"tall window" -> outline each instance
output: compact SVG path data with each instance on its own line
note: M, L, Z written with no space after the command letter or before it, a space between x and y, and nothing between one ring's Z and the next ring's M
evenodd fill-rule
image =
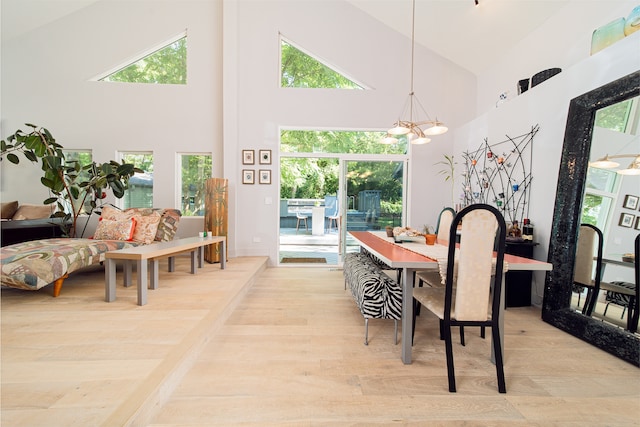
M616 196L617 173L613 170L601 169L589 167L587 173L585 196L583 203L581 222L591 224L603 230L608 222L613 209L613 202Z
M171 42L152 52L133 63L127 64L116 71L98 79L99 81L114 82L141 83L164 84L186 84L187 80L187 40L185 35L179 39Z
M212 176L212 156L209 154L179 154L178 158L181 172L179 176L180 181L179 185L180 191L179 195L180 199L180 208L183 216L203 216L205 204L205 181Z
M363 89L363 87L327 65L286 41L281 38L281 87L314 88L357 89Z
M129 179L129 187L126 191L121 203L123 208L138 207L153 207L153 154L149 152L122 152L120 161L133 164L138 168L142 169L145 173L137 173Z
M76 182L81 182L89 180L90 176L88 172L82 168L92 163L93 162L91 150L77 150L65 149L63 151L67 164L70 165L77 163L78 169ZM90 203L93 199L94 195L90 195L85 200L84 204L80 210L81 213L87 213L91 212L91 207ZM84 193L80 193L80 198L84 197ZM81 201L78 201L78 206Z

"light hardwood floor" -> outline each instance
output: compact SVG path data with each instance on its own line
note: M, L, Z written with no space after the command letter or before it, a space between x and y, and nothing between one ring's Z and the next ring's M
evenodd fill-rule
M469 327L466 348L454 341L458 393L448 393L444 347L437 335L437 320L425 313L418 320L412 365L403 365L400 359L400 346L393 343L393 321L371 320L368 346L363 345L364 323L348 291L344 291L342 271L326 268L265 268L265 257L231 258L225 271L208 264L194 276L188 274L188 259L179 259L175 273L166 273L166 264L161 264L160 288L150 292L147 306L137 307L135 287L117 289L117 301L105 304L103 274L100 269L71 276L63 287L61 296L53 300L49 289L33 292L2 289L1 426L188 426L237 425L250 426L381 425L616 426L640 425L640 370L542 322L538 308L508 309L505 318L505 369L508 394L498 394L494 367L489 361L489 337L484 341Z

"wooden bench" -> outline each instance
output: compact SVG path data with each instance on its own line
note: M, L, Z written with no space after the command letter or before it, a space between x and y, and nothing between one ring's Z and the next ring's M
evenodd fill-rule
M115 301L116 291L116 260L125 260L124 276L125 286L131 285L132 262L135 261L137 265L137 283L138 305L145 305L147 301L147 281L148 261L151 261L151 271L149 288L157 289L159 279L158 268L158 262L160 258L169 256L169 271L174 271L174 256L187 251L191 253L191 273L196 275L197 267L203 266L203 247L212 244L221 243L221 269L226 268L226 236L212 236L208 237L195 237L176 239L170 241L112 251L105 253L105 301L110 302Z

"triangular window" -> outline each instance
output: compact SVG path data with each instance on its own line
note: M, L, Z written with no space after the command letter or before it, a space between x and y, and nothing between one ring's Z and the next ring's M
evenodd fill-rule
M155 84L186 84L187 80L187 42L186 35L182 35L178 40L172 40L169 44L165 44L133 62L120 67L115 71L111 72L96 80L110 82L144 83Z
M318 59L303 51L289 42L281 38L281 87L312 88L355 89L364 89L363 86L346 77L342 74L323 63Z

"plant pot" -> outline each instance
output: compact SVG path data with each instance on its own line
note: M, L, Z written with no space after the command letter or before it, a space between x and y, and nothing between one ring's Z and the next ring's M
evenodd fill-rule
M391 227L386 227L386 233L387 237L394 237L393 230L393 228Z
M434 245L436 241L437 235L435 234L426 234L424 235L425 239L425 243L428 245Z

